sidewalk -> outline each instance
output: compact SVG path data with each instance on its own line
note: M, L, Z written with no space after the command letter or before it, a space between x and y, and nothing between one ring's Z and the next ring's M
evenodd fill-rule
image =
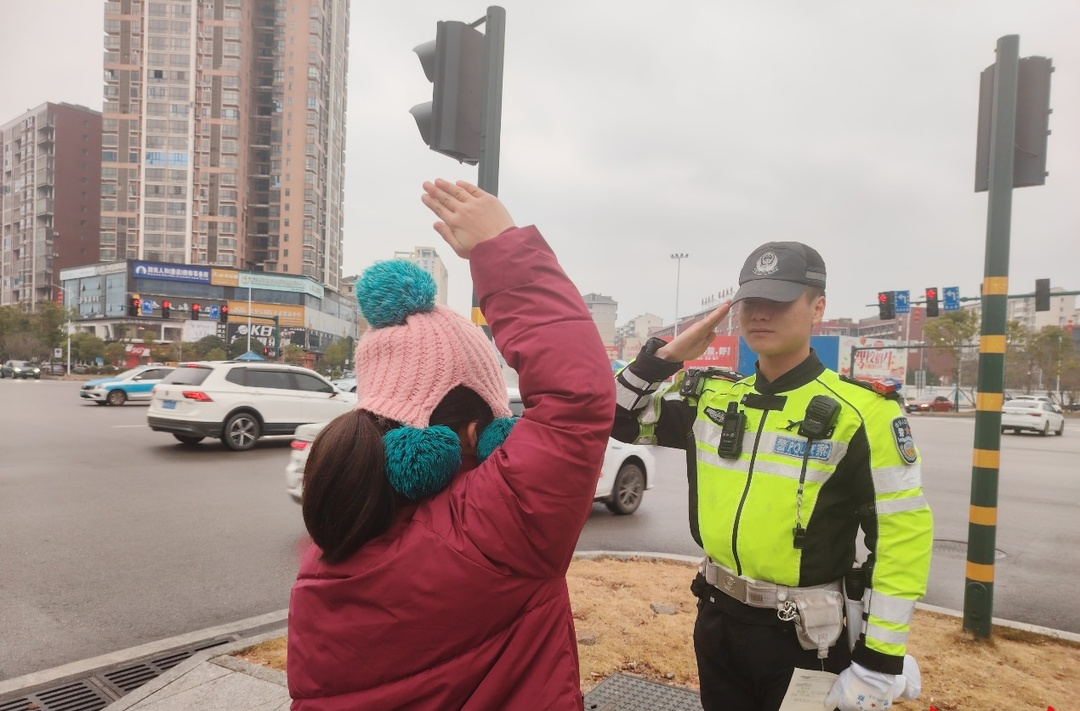
M289 709L290 701L285 673L244 661L231 655L261 643L285 635L287 628L286 610L264 616L275 623L262 627L264 633L195 653L184 661L106 706L106 700L76 708L96 711L103 708L107 711L186 711L192 709L211 709L217 711L275 711ZM615 674L587 695L585 710L596 707L632 710L657 708L656 701L662 697L664 709L700 709L696 694L683 689ZM994 624L1080 643L1080 635L994 618ZM581 552L576 557L648 558L693 561L687 557L649 553L617 552ZM959 617L959 612L919 603L918 609ZM629 701L611 706L609 693L617 688ZM2 710L36 708L31 699L23 705L2 704ZM141 648L134 648L131 657L140 656ZM46 677L48 671L31 677ZM27 689L41 685L25 684ZM590 706L591 695L597 703ZM58 708L47 705L37 708Z

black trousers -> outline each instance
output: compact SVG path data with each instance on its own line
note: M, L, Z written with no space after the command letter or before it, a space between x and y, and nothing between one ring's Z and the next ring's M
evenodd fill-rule
M839 673L850 665L850 654L844 632L823 661L818 659L816 650L804 650L799 643L793 622L780 622L774 610L747 607L718 591L699 601L694 640L700 682L701 700L704 711L776 711L780 706L795 668L822 670Z

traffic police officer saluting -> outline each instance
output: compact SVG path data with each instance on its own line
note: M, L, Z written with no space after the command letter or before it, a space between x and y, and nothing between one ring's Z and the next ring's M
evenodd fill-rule
M753 251L741 270L737 294L740 333L759 358L755 374L745 378L711 369L681 373L676 379L682 399L664 398L660 384L706 350L731 305L726 304L667 343L651 338L634 361L617 375L618 406L613 436L624 441L650 441L687 450L691 533L707 554L692 588L700 602L694 637L704 709L729 711L778 709L795 668L826 670L840 674L826 702L828 708L885 711L897 697L915 698L920 682L915 661L904 654L916 600L925 594L932 543L932 516L921 489L919 456L895 392L883 394L825 368L809 345L812 326L821 321L825 306L826 266L817 251L798 242L770 242ZM853 569L860 524L871 555L860 569ZM841 636L846 605L851 645Z

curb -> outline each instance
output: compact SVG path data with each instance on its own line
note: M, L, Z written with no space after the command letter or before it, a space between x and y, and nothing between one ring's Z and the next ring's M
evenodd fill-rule
M269 631L196 653L176 666L111 704L110 711L122 711L164 687L199 664L208 662L286 687L285 673L249 663L228 655L284 635L287 631L288 609L165 639L0 682L0 697L85 676L109 667L121 665L179 647L210 640L214 638L277 625ZM696 566L702 557L641 551L580 551L574 554L573 559L660 560ZM1080 644L1080 634L997 618L992 618L992 624ZM915 608L962 619L963 612L918 602Z
M286 609L223 625L208 628L109 653L0 682L0 697L22 691L58 683L66 680L87 676L102 669L126 664L142 658L156 655L176 648L194 644L286 621L288 613ZM207 652L220 653L219 647ZM201 651L190 658L201 656ZM186 661L177 666L185 666Z

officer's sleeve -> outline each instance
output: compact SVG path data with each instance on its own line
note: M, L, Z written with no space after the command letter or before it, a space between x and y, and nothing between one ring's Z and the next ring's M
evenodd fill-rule
M651 353L647 343L634 360L616 374L616 411L612 437L620 441L631 443L637 442L643 437L648 438L655 437L655 444L667 447L685 448L687 434L692 426L693 414L681 400L670 400L663 397L663 386L665 381L681 369L684 363L673 363L657 357Z
M868 598L865 634L853 651L852 660L868 668L885 673L902 674L910 625L917 600L926 593L933 537L932 515L921 487L921 458L914 444L909 424L895 401L882 399L865 418L864 425L869 445L868 463L873 484L877 539L874 565Z

